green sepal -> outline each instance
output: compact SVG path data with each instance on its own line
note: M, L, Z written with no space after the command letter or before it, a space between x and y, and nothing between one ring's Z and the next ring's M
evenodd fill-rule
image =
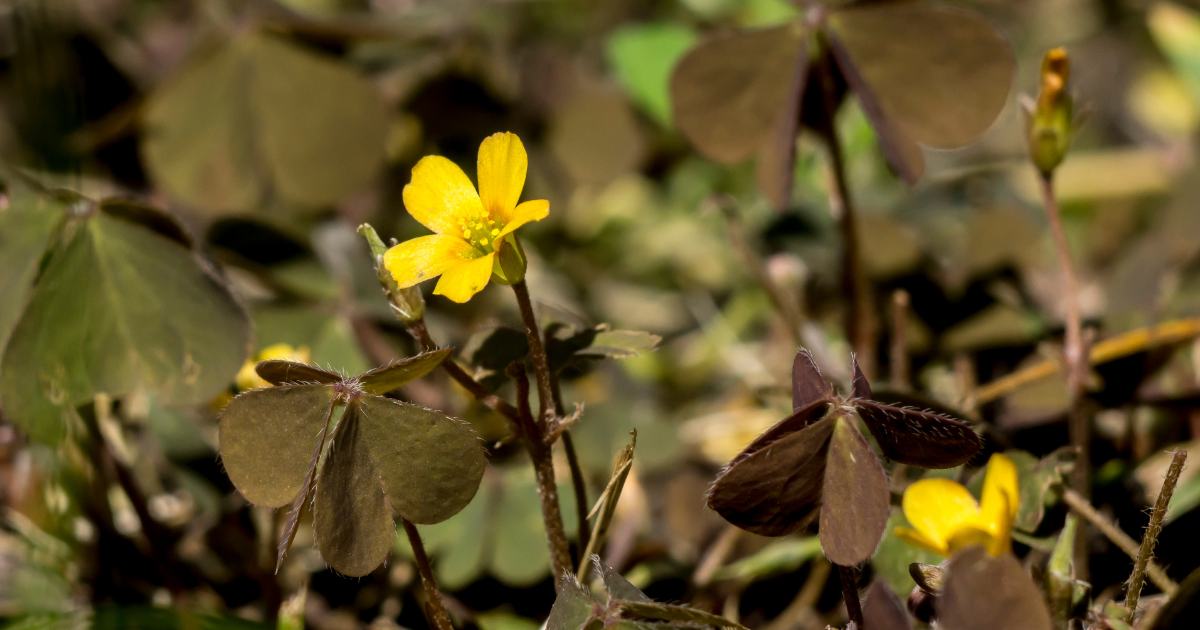
M510 285L524 280L527 266L527 259L519 240L515 234L510 234L503 239L497 248L493 266L492 281L502 285Z

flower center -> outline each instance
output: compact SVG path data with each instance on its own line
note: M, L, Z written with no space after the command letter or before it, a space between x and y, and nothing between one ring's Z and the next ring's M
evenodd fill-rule
M477 216L466 219L460 222L460 227L462 231L462 237L473 246L487 254L494 252L494 240L501 230L502 226L496 224L495 219L491 218L488 210L484 209Z

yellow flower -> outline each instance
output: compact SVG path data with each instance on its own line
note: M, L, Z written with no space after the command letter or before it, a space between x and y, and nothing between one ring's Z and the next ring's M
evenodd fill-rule
M517 204L524 185L527 169L527 153L516 135L506 132L492 135L482 142L478 156L479 193L458 166L442 156L425 156L413 169L412 182L403 189L405 207L415 219L435 233L407 241L389 249L384 256L384 265L402 289L441 275L434 292L461 304L485 287L494 270L501 279L510 268L502 268L496 258L502 243L512 250L510 255L520 255L513 231L527 222L543 220L549 213L549 201L538 200Z
M245 391L270 386L270 383L261 378L254 369L258 362L270 360L286 360L304 363L310 362L310 353L307 347L294 348L287 344L282 343L272 345L264 349L251 358L247 360L239 371L236 378L236 383L238 391Z
M963 547L974 544L984 545L992 556L1000 555L1011 550L1011 528L1017 512L1019 497L1017 470L1012 460L1001 454L993 454L986 469L981 502L977 502L964 486L951 480L939 478L923 479L912 484L905 491L902 502L903 513L913 528L899 527L895 529L896 535L907 542L946 557Z

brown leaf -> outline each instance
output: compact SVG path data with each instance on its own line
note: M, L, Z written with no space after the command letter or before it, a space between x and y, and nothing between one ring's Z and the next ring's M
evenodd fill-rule
M829 17L830 30L845 48L848 60L877 97L884 113L896 122L915 141L941 148L957 147L970 142L990 126L1006 103L1015 68L1011 47L1002 33L985 19L965 10L923 3L884 3L838 10Z
M889 514L890 498L888 479L880 462L851 419L835 415L828 419L835 423L829 443L822 494L823 504L820 514L820 539L826 555L831 562L843 566L852 566L870 558L883 535Z
M777 210L785 209L791 203L797 137L800 120L800 108L803 101L808 74L808 47L802 42L798 51L798 60L792 75L787 79L790 84L788 93L762 148L756 166L756 180L760 189Z
M791 78L797 75L805 32L798 23L768 29L721 35L703 41L685 55L675 67L670 86L674 119L683 134L702 154L729 165L744 160L760 148L768 134L777 124L790 93L794 92Z
M753 443L716 479L708 498L708 505L729 522L747 531L768 536L782 536L797 530L807 524L820 504L826 457L836 417L830 416L754 449ZM818 409L823 416L826 404L822 401L801 410Z
M318 480L313 510L315 539L322 556L332 569L344 575L355 577L366 575L383 563L390 551L395 534L394 522L385 498L379 475L368 453L368 436L363 427L358 402L350 402L334 434L333 443Z
M330 404L325 416L324 424L319 435L318 442L311 458L308 471L301 491L292 502L288 511L284 529L280 537L277 549L277 561L274 572L277 574L294 540L298 527L300 517L311 493L316 477L316 471L325 442L330 420L336 405L336 401Z
M876 579L866 591L862 606L864 630L912 630L912 625L905 606L884 580Z
M426 352L383 366L370 370L357 378L363 390L369 394L375 394L382 395L429 373L444 361L452 351L448 348Z
M871 399L871 390L870 385L865 375L862 371L857 361L856 357L851 355L852 371L852 389L851 398L860 399Z
M259 361L255 369L259 376L273 385L296 384L331 384L340 382L344 379L341 375L306 364L297 362L282 360Z
M372 468L381 480L393 508L413 523L428 524L440 522L456 514L471 501L479 487L486 462L481 442L470 425L460 420L403 402L367 394L356 403L361 410L362 431L368 441ZM360 456L367 457L368 452L360 452Z
M794 410L798 410L820 400L828 398L833 394L832 386L822 375L811 354L807 349L802 349L797 352L793 362L792 373L792 382L793 404Z
M289 504L303 487L308 468L309 456L316 442L328 408L336 396L332 385L293 385L258 389L241 394L226 407L221 419L219 436L221 457L228 476L247 500L256 505L275 508Z
M1050 630L1052 626L1050 615L1040 590L1013 555L1007 554L995 557L989 556L982 546L972 546L957 553L951 558L946 573L944 591L937 604L938 626L944 630Z
M854 405L856 410L874 436L885 457L900 463L933 469L951 468L969 461L981 448L980 439L973 429L963 422L932 413L886 405L866 400L855 400Z

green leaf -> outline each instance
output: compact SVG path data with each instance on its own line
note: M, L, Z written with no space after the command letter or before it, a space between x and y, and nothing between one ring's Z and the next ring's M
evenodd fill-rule
M304 479L310 468L310 459L329 409L335 398L334 386L330 385L288 385L251 390L238 396L225 408L220 425L220 447L223 464L230 479L247 500L256 505L274 508L288 505L304 486Z
M443 362L450 354L450 349L442 349L423 353L374 369L362 374L358 379L364 391L368 393L381 395L396 389L405 384L426 375Z
M669 91L668 87L671 71L676 62L696 40L697 35L690 27L676 23L663 23L631 25L619 29L610 36L606 46L607 59L613 68L618 80L633 101L664 127L672 126Z
M597 604L578 583L573 576L568 576L560 582L556 599L546 623L546 630L581 630L586 622L593 621L592 617Z
M52 256L12 335L0 368L0 395L8 415L35 439L54 443L65 435L71 410L101 392L120 397L140 389L150 390L164 406L200 404L209 400L228 385L248 353L249 325L246 315L227 289L208 273L190 251L157 234L123 220L99 214L79 224L69 242Z
M938 564L941 560L940 556L909 544L897 537L894 530L898 527L909 525L899 508L893 508L885 530L884 536L871 560L872 565L878 576L886 581L896 593L909 593L915 585L914 581L908 568L914 563L929 564Z
M774 541L754 554L719 568L713 574L713 580L737 579L742 580L756 580L796 570L805 563L819 556L822 552L820 541L816 536L801 537L790 537Z
M1172 3L1158 2L1147 12L1147 23L1151 36L1186 83L1200 103L1200 15L1193 10Z
M6 345L9 334L16 325L37 274L39 265L55 231L64 218L65 203L20 189L15 189L10 192L6 205L0 205L0 296L4 296L0 303L0 351Z
M495 536L490 572L501 581L512 586L530 586L550 574L551 562L537 486L532 471L524 467L506 471L502 498L495 519ZM560 506L573 506L574 494L569 483L559 478L558 489ZM572 531L577 527L574 510L562 509L565 530Z
M475 614L475 620L480 630L539 630L540 624L532 620L501 611Z
M153 93L144 110L145 133L141 151L153 176L167 191L188 203L213 212L255 210L272 195L299 205L328 205L368 182L384 163L387 122L386 108L374 87L351 67L270 36L248 32L189 67Z
M358 403L362 417L363 433L368 441L375 472L381 481L393 508L413 523L434 523L442 521L462 510L473 498L480 484L486 462L482 444L469 424L446 415L399 401L372 395L363 395Z

